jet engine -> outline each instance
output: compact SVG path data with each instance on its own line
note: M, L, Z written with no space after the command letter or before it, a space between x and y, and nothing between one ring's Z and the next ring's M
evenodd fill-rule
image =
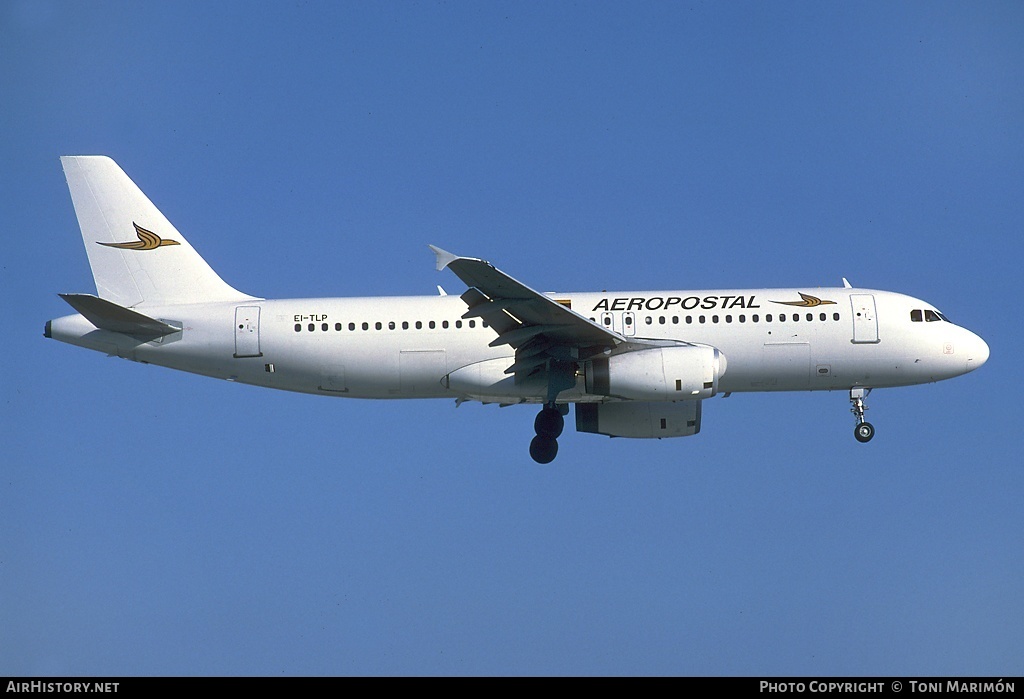
M585 364L586 391L590 394L642 401L677 401L700 400L717 394L719 378L725 373L727 364L725 357L718 349L704 345L688 345L637 350L588 360Z
M576 403L576 431L619 437L636 438L661 438L691 436L700 432L702 402L698 400L674 403L666 402L616 402L600 404L588 403Z

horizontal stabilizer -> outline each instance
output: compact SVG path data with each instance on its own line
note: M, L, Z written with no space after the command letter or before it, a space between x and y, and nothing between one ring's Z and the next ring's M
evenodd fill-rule
M89 294L58 294L63 299L97 328L135 336L158 337L168 335L180 331L180 329L109 301Z

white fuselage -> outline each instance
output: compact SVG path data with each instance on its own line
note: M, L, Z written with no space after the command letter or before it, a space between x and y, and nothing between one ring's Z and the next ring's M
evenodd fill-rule
M856 421L855 438L863 443L873 438L875 428L864 420L865 398L872 388L933 382L968 372L986 362L989 348L977 335L953 324L926 302L895 293L848 288L780 289L542 294L480 258L460 256L432 245L437 270L451 270L467 287L460 296L268 300L244 294L224 281L116 163L106 156L65 156L61 159L98 294L60 294L77 313L47 322L45 336L137 361L248 384L328 396L387 399L448 397L492 403L540 403L529 454L540 464L554 460L569 403L575 403L576 431L613 437L654 438L693 436L701 430L702 400L723 392L847 390Z
M467 305L457 296L316 298L146 307L147 315L183 328L180 332L148 342L95 327L79 314L51 320L50 332L55 339L134 360L243 383L314 394L366 398L458 398L507 403L545 401L546 384L516 381L503 371L513 363L515 351L508 345L488 346L497 334L480 319L462 319ZM815 290L810 298L797 289L646 292L565 293L547 294L579 314L625 336L653 340L668 339L713 346L725 356L728 365L718 384L719 392L842 390L860 386L876 388L933 382L966 373L986 361L989 348L977 335L937 316L932 305L902 294L861 289L832 288ZM559 403L607 400L604 396L587 395L582 371L575 387L558 394Z

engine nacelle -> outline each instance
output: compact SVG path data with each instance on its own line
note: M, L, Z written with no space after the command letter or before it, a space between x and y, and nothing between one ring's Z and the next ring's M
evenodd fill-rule
M702 402L698 400L673 403L651 402L617 402L601 404L576 403L576 429L580 432L602 434L614 437L641 438L660 438L690 436L700 432Z
M585 367L587 393L643 401L689 401L711 397L717 393L719 379L726 371L726 358L717 348L703 345L644 349L588 360Z

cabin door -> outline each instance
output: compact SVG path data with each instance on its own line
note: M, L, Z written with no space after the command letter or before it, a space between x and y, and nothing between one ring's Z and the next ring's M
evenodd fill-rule
M853 320L853 343L879 343L877 317L874 296L870 294L852 294L850 298L852 306Z
M238 358L263 356L260 350L259 328L260 306L241 306L236 308L235 317L235 350L234 357Z

